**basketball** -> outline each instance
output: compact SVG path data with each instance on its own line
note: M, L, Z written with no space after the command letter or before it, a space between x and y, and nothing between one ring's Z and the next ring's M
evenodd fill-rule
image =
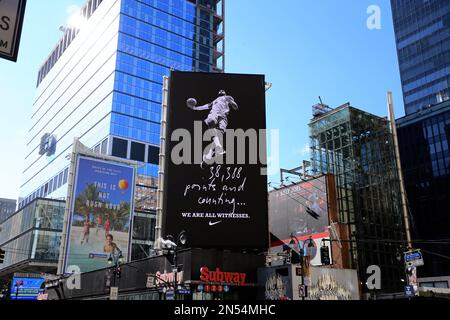
M191 98L187 100L187 106L192 109L193 108L196 106L197 106L197 100L193 98Z
M128 189L129 185L128 181L124 179L123 179L121 180L120 180L118 185L121 190L123 191Z

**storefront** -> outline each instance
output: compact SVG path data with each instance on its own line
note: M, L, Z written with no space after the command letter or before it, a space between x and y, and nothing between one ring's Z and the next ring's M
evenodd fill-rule
M260 268L258 271L258 280L263 285L264 289L258 292L258 300L356 300L360 300L360 291L357 271L352 269L340 269L323 266L312 266L308 269L307 274L304 274L304 269L298 265L286 265L282 266Z
M48 289L49 299L73 299L106 300L111 298L111 288L118 288L117 299L122 300L255 300L259 291L264 289L257 284L257 269L264 266L265 260L264 255L215 250L191 249L178 252L177 266L174 266L173 255L158 256L122 265L118 269L114 267L87 273L81 275L78 289L68 289L75 282L74 278L63 279L58 287Z

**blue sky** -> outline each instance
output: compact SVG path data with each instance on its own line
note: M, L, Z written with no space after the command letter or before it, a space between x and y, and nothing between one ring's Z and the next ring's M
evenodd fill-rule
M381 116L387 116L386 91L393 91L397 118L404 115L401 88L389 0L226 0L226 71L234 73L253 73L264 74L273 85L267 96L267 115L269 128L280 129L280 163L283 168L297 167L308 155L305 150L309 137L307 124L311 118L311 105L318 103L319 94L325 103L333 107L349 102L356 107ZM61 36L58 26L65 23L69 16L70 6L83 4L85 0L28 0L18 64L0 60L0 148L3 152L0 161L0 197L17 198L24 161L26 134L29 128L32 104L34 99L36 78L39 67ZM381 30L369 30L365 24L368 18L367 9L371 4L381 7Z

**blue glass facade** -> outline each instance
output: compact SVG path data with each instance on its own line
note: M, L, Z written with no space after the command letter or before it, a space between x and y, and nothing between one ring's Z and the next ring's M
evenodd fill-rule
M436 0L391 0L399 61L404 96L405 110L406 114L411 114L425 107L448 100L450 96L450 1Z
M450 137L450 100L398 120L398 136L401 156L402 168L404 175L407 194L412 217L413 234L415 239L437 240L450 238L450 217L448 208L450 208L450 153L449 149ZM421 243L419 247L432 253L424 252L425 265L418 270L420 277L443 276L449 275L450 269L450 261L435 254L450 256L450 249L448 245L438 244L425 244Z
M143 165L139 168L136 189L133 258L144 258L154 239L154 230L159 153L163 77L169 75L171 69L187 71L222 72L224 67L224 32L223 28L224 10L224 0L88 0L81 13L89 22L81 29L67 29L63 37L39 71L37 96L34 105L22 186L19 207L23 207L38 197L55 198L66 198L67 188L68 161L65 156L70 152L74 136L79 138L83 144L100 153L138 161ZM44 133L55 139L55 153L49 156L38 154Z

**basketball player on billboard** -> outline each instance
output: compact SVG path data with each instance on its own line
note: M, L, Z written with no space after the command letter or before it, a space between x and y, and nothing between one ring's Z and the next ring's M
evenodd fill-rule
M228 126L228 117L231 110L239 111L239 107L232 96L229 96L224 90L220 90L217 99L210 103L201 106L197 106L197 100L193 98L187 99L187 107L195 111L202 111L211 110L208 116L204 121L208 128L215 131L213 140L213 144L209 150L203 156L203 160L201 167L203 168L206 163L211 163L213 158L223 156L226 152L219 137L219 132L223 138Z

